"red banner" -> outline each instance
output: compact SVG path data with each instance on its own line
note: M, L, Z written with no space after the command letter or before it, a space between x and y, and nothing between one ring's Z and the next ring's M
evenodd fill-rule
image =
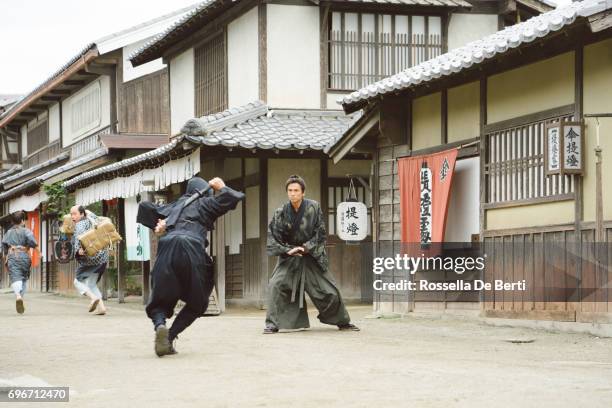
M28 217L26 223L26 227L32 231L36 240L40 248L40 216L38 211L34 211L30 212L26 212ZM37 247L36 249L30 249L29 252L32 263L32 267L38 267L40 263L40 253Z
M421 243L421 245L438 242L443 242L444 238L445 224L452 181L458 149L452 149L435 154L404 158L398 159L398 169L400 181L401 240L405 243Z

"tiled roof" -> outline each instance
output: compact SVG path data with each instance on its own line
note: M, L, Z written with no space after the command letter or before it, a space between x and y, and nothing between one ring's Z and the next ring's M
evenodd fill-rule
M27 176L43 169L49 166L64 160L68 159L70 156L70 152L66 151L59 154L51 159L39 164L38 164L20 172L0 180L0 187L4 187L4 185L8 184L14 181Z
M231 6L241 0L204 0L192 10L163 32L153 38L131 54L129 58L134 65L138 65L160 56L158 54L167 46L173 43L176 39L180 40L182 34L190 31L189 27L195 23L197 25L196 30L202 27L197 24L198 20L204 19L207 15L212 13L215 9L225 5ZM471 7L470 3L464 0L331 0L331 2L348 2L368 4L397 5L435 7ZM318 4L319 0L311 0L313 4Z
M483 62L509 50L559 30L572 23L580 16L589 16L612 8L612 0L586 0L579 2L574 2L534 17L526 21L507 28L444 54L374 83L343 97L338 100L346 110L348 106L369 100L378 96L391 93L425 83L439 77L452 75L465 69Z
M46 181L57 175L75 168L108 154L108 148L103 147L70 161L65 164L45 173L16 186L0 194L0 202L4 201L24 193L30 189L41 185Z
M188 121L182 129L183 134L157 149L111 164L84 173L63 183L65 188L74 188L78 185L89 182L95 178L104 178L130 175L131 170L140 168L142 166L155 167L170 160L172 155L177 156L188 154L193 150L193 144L210 146L241 147L249 149L270 149L323 150L326 146L334 144L342 135L360 116L361 112L346 116L342 111L296 110L282 110L270 109L260 100L243 106ZM183 146L183 142L190 142L188 146Z
M22 169L22 165L20 164L15 164L9 169L1 173L0 174L0 183L4 181L4 179L5 179L21 171Z
M270 109L260 100L235 109L230 109L220 113L188 121L181 132L188 136L188 140L210 146L240 147L250 149L296 149L323 150L328 144L333 143L347 130L360 114L346 115L340 111Z
M68 188L90 179L114 173L120 170L139 165L148 161L167 159L164 161L170 160L170 154L181 148L179 144L183 139L183 137L177 137L169 143L159 147L159 148L120 161L85 172L63 183L64 188ZM185 151L187 154L189 151Z
M473 7L470 3L464 0L327 0L327 2L338 3L346 2L359 3L363 3L368 4L373 3L389 5L423 6L440 7ZM324 2L316 0L315 3Z

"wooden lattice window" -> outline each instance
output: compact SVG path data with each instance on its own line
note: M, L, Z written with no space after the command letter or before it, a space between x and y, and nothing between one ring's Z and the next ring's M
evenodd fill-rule
M492 131L485 135L485 171L486 203L491 207L515 203L573 198L575 189L575 176L567 174L546 175L544 165L545 128L547 124L560 121L572 121L575 117L571 114L551 118L536 120L523 124Z
M28 130L27 135L27 153L31 154L44 147L48 144L49 140L48 135L48 122L45 120L34 127Z
M350 180L346 178L330 178L327 183L328 187L328 218L326 227L328 235L336 235L336 209L339 203L346 201L349 197L349 190ZM356 180L354 180L355 192L357 196L357 200L366 204L368 211L368 236L371 236L371 198L364 187Z
M225 33L221 33L202 45L195 48L195 112L198 117L219 112L227 109L227 57Z
M442 18L438 16L422 16L337 12L333 12L329 29L328 52L328 88L339 90L355 90L440 55L445 47L442 32Z

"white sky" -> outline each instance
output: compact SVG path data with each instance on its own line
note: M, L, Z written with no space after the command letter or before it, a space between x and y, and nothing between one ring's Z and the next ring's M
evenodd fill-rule
M0 94L26 94L45 80L85 46L99 38L182 8L197 3L197 0L106 0L102 2L82 0L0 0ZM556 0L557 3L565 3L572 0Z
M102 2L81 0L0 0L0 94L26 94L45 80L88 44L102 37L196 3L199 0L106 0Z

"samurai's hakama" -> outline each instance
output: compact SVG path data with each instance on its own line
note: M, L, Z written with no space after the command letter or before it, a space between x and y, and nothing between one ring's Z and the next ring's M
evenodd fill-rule
M244 198L244 194L227 187L222 188L216 196L203 196L189 206L183 208L184 202L194 193L208 184L200 178L193 178L188 183L187 192L177 202L164 206L155 207L148 203L141 203L138 221L151 228L155 228L156 218L167 220L167 233L159 240L157 256L151 275L151 293L146 309L147 314L156 327L161 324L165 324L165 320L173 315L175 306L179 299L185 303L170 329L169 338L173 339L197 318L203 315L208 306L208 302L214 283L213 263L211 258L206 252L208 242L206 238L208 231L213 230L215 220L227 212L236 208L238 202Z
M31 259L26 249L37 247L37 243L33 234L30 230L20 225L16 225L9 229L6 233L2 241L4 253L7 254L7 262L10 280L10 284L20 281L26 281L29 279L31 270Z
M279 256L278 262L274 270L268 289L269 296L266 326L271 325L279 329L297 329L310 327L304 295L307 293L319 312L318 319L323 323L333 325L349 325L350 318L335 282L328 268L328 258L325 250L326 234L322 210L316 201L304 199L298 211L294 210L290 202L276 210L268 229L267 248L269 256ZM286 255L287 251L298 246L304 247L309 252L301 257Z

